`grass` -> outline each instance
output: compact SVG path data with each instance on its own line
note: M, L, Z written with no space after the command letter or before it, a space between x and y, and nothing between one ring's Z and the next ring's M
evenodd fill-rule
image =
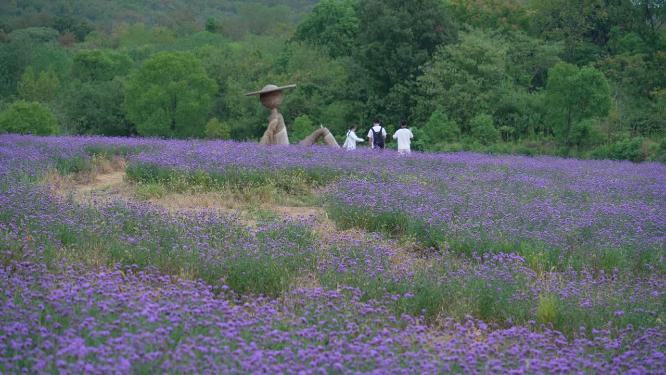
M518 278L513 282L498 278L469 275L450 278L451 270L441 266L417 270L411 278L395 279L387 275L370 275L361 269L343 271L328 270L317 273L317 264L326 254L317 253L317 238L308 225L278 223L280 218L257 209L267 220L277 221L256 234L257 247L246 252L246 228L235 226L210 228L211 242L216 252L211 256L200 251L199 244L190 242L180 226L164 221L146 221L129 208L120 205L113 208L118 219L113 226L101 224L102 216L98 209L90 207L79 212L85 221L98 224L82 227L67 223L51 228L60 246L53 245L48 236L33 239L28 243L20 239L5 239L0 259L5 266L43 245L42 255L54 268L63 256L74 262L94 266L118 264L156 269L163 273L191 279L200 279L219 289L225 284L240 294L252 293L278 296L289 290L299 276L314 273L321 285L331 289L344 285L360 288L366 299L386 301L396 314L422 315L432 323L442 316L464 319L469 315L500 325L528 324L532 320L571 335L578 333L581 325L590 329L608 327L621 328L630 323L635 327L653 326L665 318L666 302L646 302L647 310L658 310L656 318L639 311L627 301L615 300L592 309L582 308L573 300L565 300L552 293L544 293L535 300L517 300L513 297L529 287L526 280ZM329 215L342 229L356 227L405 239L418 239L423 247L446 249L465 256L487 252L516 252L524 257L527 265L539 274L571 268L580 269L590 266L597 270L634 269L659 265L652 251L634 252L629 249L609 249L598 252L579 251L565 254L537 243L489 241L478 243L445 237L445 229L436 230L399 212L376 214L369 211L330 204L326 207ZM199 171L190 173L163 170L143 165L130 165L127 169L128 177L137 183L137 195L143 199L161 198L170 192L224 191L243 204L262 202L316 202L312 189L320 186L326 179L295 170L277 176L264 172L231 169L219 175ZM77 158L56 163L61 173L89 173L110 158L106 153L89 151L95 156L81 160ZM0 223L17 219L12 213L0 210ZM135 244L121 239L148 234ZM40 229L39 222L25 224Z
M196 194L214 192L220 193L222 198L233 208L240 205L257 212L263 204L287 206L308 206L319 205L318 199L312 191L333 176L318 172L308 173L301 169L292 169L271 173L264 171L230 168L222 172L213 172L197 171L189 172L160 168L151 165L131 163L125 170L127 180L137 183L136 194L139 199L146 200L156 198L162 198L169 193Z
M95 207L79 207L79 212L73 214L76 219L65 218L56 225L44 229L36 217L19 217L20 213L2 216L9 220L22 220L28 232L42 232L44 236L27 239L7 237L0 249L0 264L5 266L16 260L36 257L43 260L52 268L58 268L62 259L74 264L86 264L94 267L120 265L137 267L141 269L154 268L163 273L190 279L200 279L216 287L221 287L224 283L240 293L252 293L276 296L287 290L295 277L314 268L314 248L316 239L310 228L304 225L280 222L265 225L272 229L262 231L253 239L244 228L229 221L223 226L209 226L204 228L211 249L205 252L195 239L191 239L184 228L198 224L170 220L159 212L137 214L136 209L119 203L107 209L105 214ZM46 212L53 210L57 212L58 207L43 207ZM113 225L104 224L112 219Z
M658 261L661 250L655 247L642 249L626 248L615 248L599 249L580 247L566 251L535 240L498 240L482 232L477 234L481 239L475 239L451 235L445 226L431 226L424 221L410 216L400 211L390 211L378 212L367 209L349 206L337 201L328 201L325 206L328 216L342 229L357 228L374 232L380 232L399 239L415 239L423 249L431 248L450 251L469 257L482 254L513 253L520 255L525 259L530 268L539 273L557 271L592 269L596 272L604 271L607 275L617 270L634 274L645 274L657 272L662 275L666 273L666 267Z
M255 188L261 186L271 186L283 193L294 195L298 195L309 192L313 188L326 185L338 177L337 173L322 169L313 169L293 168L274 171L229 167L220 171L206 171L200 170L188 171L165 168L143 163L131 163L126 170L126 174L129 180L141 183L158 183L164 185L171 191L181 192L194 190L205 191L215 191L231 187L236 189Z

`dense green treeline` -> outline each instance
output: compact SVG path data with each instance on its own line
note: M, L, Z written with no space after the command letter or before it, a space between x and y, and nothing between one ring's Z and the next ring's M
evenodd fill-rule
M358 123L362 133L373 117L380 117L391 131L401 119L407 119L416 136L415 149L438 151L469 150L639 160L664 160L666 156L666 53L665 2L646 0L422 0L224 1L72 1L14 0L0 4L0 130L23 132L257 139L264 129L267 112L253 100L242 95L270 83L297 83L298 87L286 96L283 112L295 142L322 123L339 136L349 124Z

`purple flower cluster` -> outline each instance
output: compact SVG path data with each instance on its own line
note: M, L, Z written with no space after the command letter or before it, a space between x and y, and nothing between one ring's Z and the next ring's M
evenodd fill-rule
M593 339L576 339L571 342L556 331L533 332L523 327L492 330L482 322L471 320L461 323L446 319L436 331L407 316L397 317L379 305L360 301L359 291L347 288L331 291L319 289L299 289L286 294L282 301L257 298L235 300L216 295L205 284L124 269L99 269L92 272L69 267L54 273L35 263L16 263L0 269L0 283L4 286L0 296L0 368L3 372L66 373L188 372L209 373L434 373L449 372L482 373L567 373L583 371L602 373L660 373L666 364L663 348L666 343L666 332L662 327L647 330L638 335L628 330L615 335L602 331L596 332Z
M662 373L666 365L664 241L666 202L666 168L662 165L459 154L415 154L405 158L393 153L348 152L302 147L263 147L242 143L84 137L47 138L1 135L0 140L0 373L70 373L185 372L208 373L481 373ZM309 222L265 222L249 230L234 218L212 211L173 214L144 202L100 202L90 207L55 195L37 182L45 170L89 162L91 152L122 152L133 165L152 165L176 171L222 173L227 167L270 173L283 169L322 170L339 178L325 190L333 204L350 214L383 215L406 228L441 241L443 251L416 255L381 235L345 231L318 243ZM613 266L628 252L653 272L634 274L609 267L555 270L538 266L541 258L581 251ZM512 251L486 254L480 246L496 243L520 245L525 240L545 244L531 258ZM424 323L416 310L413 315L401 314L411 306L433 306L440 314L431 326ZM568 337L547 327L558 319L581 331ZM323 287L297 288L294 279L312 274ZM471 246L468 256L447 250L455 240ZM548 311L547 296L557 303Z
M270 172L292 169L315 171L325 170L335 175L348 177L327 190L335 204L365 209L402 213L426 226L434 237L447 241L474 243L481 247L490 242L509 244L528 242L566 251L594 251L612 249L656 249L663 253L666 240L666 166L658 163L633 164L628 162L571 160L547 157L492 156L468 153L446 154L414 154L409 157L400 157L392 152L379 153L366 151L349 152L292 146L264 148L253 144L228 142L169 141L132 157L131 163L157 166L178 171L199 171L221 173L230 168Z

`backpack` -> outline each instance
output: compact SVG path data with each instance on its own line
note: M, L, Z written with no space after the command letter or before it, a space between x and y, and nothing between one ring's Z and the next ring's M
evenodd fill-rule
M379 131L375 132L374 127L371 130L373 134L373 146L381 148L384 148L385 144L385 140L382 134L383 132L383 127L380 127Z

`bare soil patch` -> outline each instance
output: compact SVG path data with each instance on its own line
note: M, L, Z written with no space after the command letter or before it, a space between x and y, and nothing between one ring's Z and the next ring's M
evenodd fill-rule
M329 245L344 246L350 239L367 239L369 243L378 241L384 246L388 246L395 250L394 263L399 264L419 262L418 246L408 241L396 241L358 229L340 230L333 221L329 219L326 210L321 206L283 205L261 199L249 202L236 194L228 192L196 192L180 193L168 192L159 197L141 199L137 191L138 185L125 179L125 163L120 163L107 164L84 176L65 177L55 173L49 173L45 181L53 190L62 196L71 197L81 204L101 204L120 200L124 201L143 200L174 213L183 212L203 212L215 211L236 216L248 227L255 227L260 220L277 218L309 222L321 241L321 248L324 252ZM317 285L311 276L303 276L298 285Z

